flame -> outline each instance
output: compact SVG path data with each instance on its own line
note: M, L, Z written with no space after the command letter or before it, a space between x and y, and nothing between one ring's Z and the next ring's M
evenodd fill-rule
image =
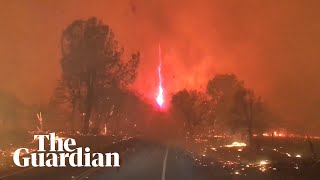
M244 147L247 145L245 143L239 142L233 142L233 143L229 145L225 145L225 147Z
M161 52L160 43L159 45L159 60L158 71L159 85L158 90L158 94L156 98L156 101L160 108L161 108L164 102L163 89L162 84L161 69Z

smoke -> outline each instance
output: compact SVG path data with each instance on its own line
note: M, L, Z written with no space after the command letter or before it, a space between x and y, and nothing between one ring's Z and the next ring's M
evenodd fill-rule
M320 86L320 64L318 60L320 56L320 25L318 21L320 14L318 10L320 1L298 1L294 0L276 1L225 1L207 0L203 1L137 0L111 1L81 1L57 1L53 2L19 1L2 2L0 6L0 19L3 25L0 31L0 63L0 87L13 91L26 102L46 102L49 98L60 74L59 57L59 40L62 30L75 19L96 16L111 26L120 42L125 48L127 54L135 50L141 51L142 58L138 78L132 88L140 93L145 98L152 102L157 92L157 46L161 43L163 54L163 82L165 97L170 98L171 94L182 88L188 88L204 90L208 79L217 73L234 73L267 101L269 105L285 119L287 123L295 127L318 127L314 124L320 117L319 112L320 100L319 92Z

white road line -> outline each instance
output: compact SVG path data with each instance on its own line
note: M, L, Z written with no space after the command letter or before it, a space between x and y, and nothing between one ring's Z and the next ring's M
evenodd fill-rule
M163 163L162 177L162 180L165 180L166 164L168 153L168 149L167 147L166 152Z

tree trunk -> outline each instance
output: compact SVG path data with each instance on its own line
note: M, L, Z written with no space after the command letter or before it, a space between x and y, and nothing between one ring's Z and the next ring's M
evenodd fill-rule
M84 116L83 133L86 134L89 132L89 123L92 111L94 99L94 81L95 77L94 73L90 73L87 83L88 87L87 91L86 104L85 114Z
M252 146L253 144L253 136L252 125L253 121L252 123L253 119L253 108L252 110L253 106L251 100L249 101L248 110L248 117L247 115L248 121L248 131L249 145Z
M71 133L74 133L75 131L75 124L74 119L76 107L75 108L76 105L74 101L72 104L72 112L70 122L70 129Z
M307 139L309 146L312 156L313 159L316 159L317 157L315 152L314 147L309 135L307 133Z
M70 122L70 129L71 133L74 133L76 128L75 127L75 114L79 104L81 94L80 96L80 93L80 85L78 86L79 88L77 89L72 90L72 112ZM80 129L81 131L81 128Z
M89 123L91 115L92 109L93 101L91 93L88 93L87 98L87 104L84 117L84 122L83 133L86 134L89 132Z

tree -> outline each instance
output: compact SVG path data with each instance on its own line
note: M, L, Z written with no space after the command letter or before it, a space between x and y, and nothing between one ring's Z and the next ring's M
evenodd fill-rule
M171 101L173 113L178 116L184 120L185 126L191 135L193 133L193 129L198 126L203 122L204 122L206 118L209 111L208 110L208 104L206 96L202 93L194 90L190 91L189 91L185 89L180 91L173 95Z
M207 93L211 96L214 103L217 117L220 121L220 123L230 128L234 132L242 129L246 129L249 139L249 144L252 144L253 130L259 130L261 131L266 129L272 117L271 113L263 102L261 97L257 97L253 91L249 89L244 87L244 83L238 79L235 75L231 74L226 74L222 75L217 75L212 79L208 82L207 89Z
M208 81L207 88L207 93L213 97L217 100L228 98L232 97L233 94L240 89L243 89L243 82L238 79L234 74L219 74L215 76L213 76L215 77Z
M261 102L260 99L257 99L253 91L243 89L236 92L235 96L235 100L234 113L239 116L237 116L238 122L243 122L240 124L245 124L247 125L247 129L249 140L249 144L252 145L253 143L252 138L253 140L253 124L254 114L257 112Z
M73 100L80 99L79 106L84 115L83 130L84 133L88 133L90 117L97 102L103 98L100 92L104 89L107 89L114 86L123 87L133 82L135 79L137 72L136 70L139 62L139 53L134 53L129 60L125 61L123 57L124 48L120 48L110 27L104 24L96 18L94 17L87 20L76 20L64 30L61 39L61 47L62 57L61 62L63 83L73 97L77 97Z
M56 109L60 106L66 105L66 106L71 108L71 116L69 119L70 132L74 132L75 130L75 123L74 119L75 117L75 113L77 109L77 105L78 105L81 99L80 95L80 91L79 84L72 84L72 81L63 81L63 79L58 81L58 86L55 88L53 96L51 98L50 103L50 107Z
M230 129L234 132L239 127L237 122L235 122L235 115L232 111L234 104L234 98L236 93L244 88L243 86L243 82L238 79L234 74L219 74L215 76L215 77L208 81L207 88L207 94L211 96L211 100L210 103L215 113L215 117L214 124L220 128L225 130Z

